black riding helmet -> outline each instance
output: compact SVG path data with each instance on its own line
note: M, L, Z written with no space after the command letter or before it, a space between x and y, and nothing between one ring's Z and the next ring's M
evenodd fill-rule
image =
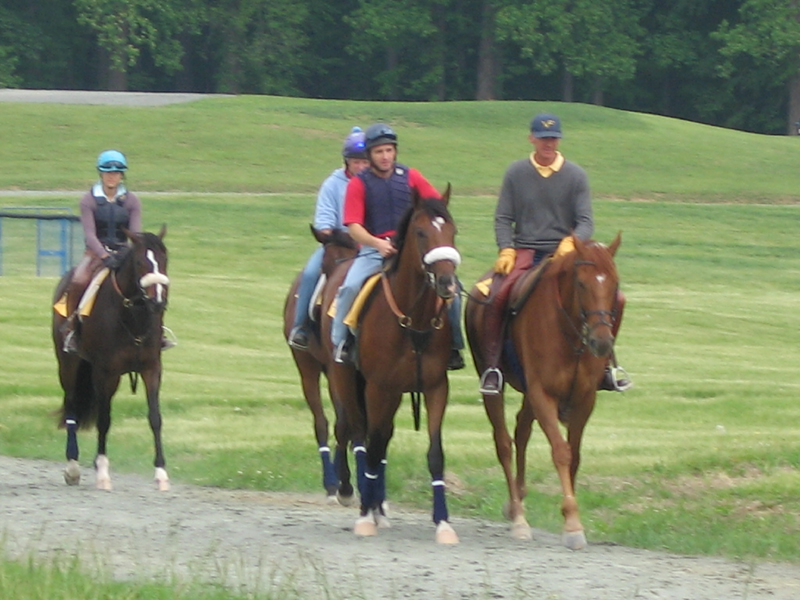
M370 126L366 131L365 136L366 150L368 151L373 147L380 145L389 143L397 146L397 135L391 127L383 123L377 123Z

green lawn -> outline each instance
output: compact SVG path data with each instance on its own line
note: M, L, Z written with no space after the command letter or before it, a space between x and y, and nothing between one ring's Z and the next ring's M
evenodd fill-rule
M178 334L179 346L166 354L163 399L165 449L171 478L201 484L269 490L322 491L311 421L281 329L281 310L290 282L315 245L308 232L317 185L337 164L338 144L353 122L365 124L381 115L399 128L403 160L421 169L438 188L453 183L451 207L459 227L460 277L469 284L490 265L496 252L492 231L493 197L507 163L528 153L525 125L535 111L547 107L562 115L567 135L562 149L588 169L595 193L596 239L608 242L621 229L624 242L616 257L628 303L617 354L637 385L627 394L602 393L585 438L577 491L590 543L606 541L677 552L797 561L800 554L800 420L796 298L800 289L800 259L792 226L800 218L797 139L758 136L655 117L586 106L521 103L374 104L267 98L232 98L157 109L0 105L0 124L11 133L0 151L0 189L85 189L93 179L93 159L101 148L118 145L129 152L131 186L142 193L148 230L167 222L172 284L167 324ZM0 403L0 453L62 460L64 440L49 415L61 402L49 333L50 301L55 278L36 278L23 253L12 276L0 277ZM505 487L477 391L477 378L472 367L453 374L444 434L448 470L459 483L450 493L453 518L475 515L499 518ZM426 435L412 431L410 406L404 403L390 450L389 494L393 501L429 507ZM115 400L109 451L114 469L151 474L152 451L143 398L122 387ZM559 487L543 435L536 430L529 453L531 493L526 503L532 525L556 531L561 527ZM0 205L77 206L78 192L20 198L0 197ZM88 464L95 450L92 435L83 434L81 459ZM147 192L182 190L173 196ZM100 126L116 114L113 128ZM20 232L14 244L28 244Z

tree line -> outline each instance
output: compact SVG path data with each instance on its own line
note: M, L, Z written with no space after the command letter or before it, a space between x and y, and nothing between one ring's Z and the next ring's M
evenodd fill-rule
M754 132L795 135L800 114L800 0L1 0L0 5L0 87L265 94L340 99L426 101L513 99L576 101L657 114Z

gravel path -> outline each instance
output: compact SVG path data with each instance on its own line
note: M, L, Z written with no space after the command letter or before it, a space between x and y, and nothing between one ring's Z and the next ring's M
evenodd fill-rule
M133 106L159 106L187 102L213 97L222 98L235 96L220 94L179 93L123 92L69 90L12 89L0 89L0 102L43 103L100 105Z
M724 600L745 599L795 600L800 597L800 566L768 563L746 564L715 558L684 557L598 543L576 553L561 546L557 535L535 530L533 542L515 542L509 538L505 524L454 517L453 524L462 541L458 546L442 547L434 543L434 527L426 513L392 509L392 529L381 530L376 538L356 539L351 530L357 510L326 504L323 497L221 490L174 483L172 491L160 494L145 477L114 474L114 491L104 493L93 488L94 471L84 468L82 485L68 488L62 480L62 463L0 457L0 540L12 556L79 553L84 565L98 565L116 578L162 577L220 582L246 590L288 595L297 590L309 598L324 598L537 599L579 598L583 600L648 599Z

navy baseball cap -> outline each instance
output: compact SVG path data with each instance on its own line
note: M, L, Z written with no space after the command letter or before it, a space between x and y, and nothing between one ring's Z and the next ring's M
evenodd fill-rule
M535 138L561 138L562 136L560 119L555 115L547 113L542 113L535 116L531 123L530 129Z

